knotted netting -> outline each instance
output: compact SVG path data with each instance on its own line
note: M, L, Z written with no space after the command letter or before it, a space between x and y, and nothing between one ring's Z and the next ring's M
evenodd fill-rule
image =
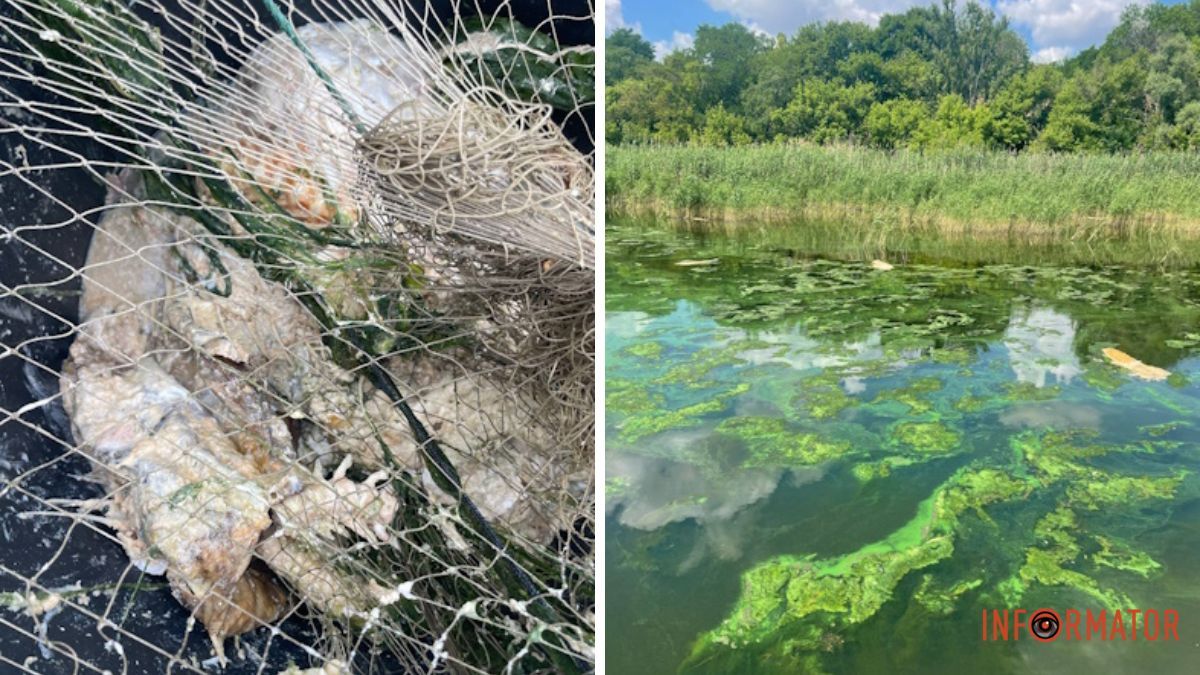
M349 0L6 0L0 18L0 536L0 670L19 672L413 672L571 672L591 669L594 632L594 251L592 135L594 8L584 1Z

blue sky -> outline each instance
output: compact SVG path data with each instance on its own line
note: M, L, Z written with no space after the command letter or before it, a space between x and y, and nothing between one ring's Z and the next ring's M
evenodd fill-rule
M876 24L880 15L901 12L915 5L928 4L933 0L604 0L607 31L622 27L633 28L654 44L660 54L675 48L689 46L696 26L704 23L717 24L739 21L770 34L792 33L800 26L810 22L848 19ZM1034 59L1040 61L1059 60L1100 42L1116 23L1123 8L1130 4L1147 4L1153 0L983 0L1010 19L1011 24L1028 42ZM1186 0L1160 0L1168 4L1177 4Z

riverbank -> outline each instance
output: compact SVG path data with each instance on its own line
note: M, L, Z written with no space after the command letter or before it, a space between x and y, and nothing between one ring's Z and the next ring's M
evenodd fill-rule
M715 148L683 146L610 147L607 157L607 205L610 216L669 220L693 229L737 230L745 224L782 226L802 220L840 224L830 230L847 230L883 249L902 239L939 237L992 247L998 242L1081 247L1139 246L1138 259L1198 257L1183 250L1200 246L1200 154L1160 153L1141 155L1055 155L970 151L924 154L906 151L890 152L863 148L792 145Z

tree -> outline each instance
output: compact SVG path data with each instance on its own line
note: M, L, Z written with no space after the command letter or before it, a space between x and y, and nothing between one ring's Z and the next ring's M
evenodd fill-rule
M869 52L857 52L840 62L835 71L843 84L850 85L857 83L868 83L878 88L884 85L887 78L883 59L877 53Z
M806 69L802 61L802 52L785 38L777 41L774 46L758 55L749 66L751 80L743 91L740 109L744 112L751 133L760 140L773 136L769 123L771 112L787 105L793 90Z
M1190 4L1167 5L1158 3L1142 6L1131 4L1122 13L1120 22L1110 33L1098 51L1100 55L1114 62L1129 58L1140 52L1153 52L1159 49L1163 40L1176 36L1188 38L1200 36L1200 0L1192 0Z
M739 116L726 110L722 103L708 109L705 114L704 127L694 140L704 145L717 146L743 145L751 143L751 138L746 132L744 120Z
M701 95L701 102L705 108L721 103L732 110L738 107L742 92L751 79L751 72L748 66L767 46L767 42L740 23L729 23L719 27L704 25L698 27L691 52L704 65L705 75Z
M1036 140L1034 147L1039 150L1055 152L1067 152L1085 150L1097 150L1101 148L1103 130L1092 119L1092 112L1088 93L1081 77L1075 77L1067 82L1056 99L1055 104L1048 117L1047 124Z
M872 38L872 50L885 59L892 59L908 53L913 53L926 60L932 60L936 51L936 36L939 26L939 15L934 7L914 7L901 14L883 16Z
M846 139L860 132L863 119L875 99L875 87L866 83L857 83L850 86L819 79L804 79L797 85L793 98L783 110L776 112L772 124L782 134L794 137L805 137L818 142Z
M807 78L827 79L836 72L842 62L856 54L869 50L871 29L863 24L850 22L834 22L825 24L809 24L801 27L791 39L776 40L773 46L760 53L756 59L748 64L751 78L742 95L742 109L756 136L767 138L780 133L769 124L772 112L787 106L800 80Z
M1181 143L1178 147L1195 151L1200 149L1200 101L1191 101L1178 112L1176 126L1179 131Z
M984 139L989 146L1013 150L1021 150L1030 144L1046 126L1054 98L1062 85L1062 75L1055 66L1043 65L1034 68L1012 79L1000 90L989 104L990 118L983 129Z
M1091 118L1102 128L1101 149L1111 152L1131 150L1136 146L1140 133L1146 121L1144 110L1144 85L1146 70L1144 59L1132 58L1116 63L1110 63L1102 59L1088 76L1088 83L1092 90L1091 105Z
M928 117L929 112L925 103L907 99L894 99L889 101L874 103L864 121L864 130L870 142L876 146L889 149L907 146L922 122Z
M943 89L941 75L932 62L912 51L908 51L883 63L882 70L882 82L879 86L882 98L908 98L933 103Z
M1154 122L1173 123L1177 111L1188 102L1200 96L1200 47L1181 34L1176 34L1160 41L1159 48L1148 58L1148 72L1144 83L1146 113Z
M978 147L984 145L983 130L988 118L988 111L982 103L972 108L958 93L945 95L940 99L934 116L923 121L913 134L912 145L917 148L943 150L958 147Z
M605 45L606 54L605 61L607 82L611 85L634 75L640 66L651 63L654 58L653 46L640 35L627 28L621 28L616 30L605 39Z
M720 145L798 137L819 141L860 139L878 147L948 148L963 145L1022 151L1088 152L1197 147L1200 130L1200 0L1167 6L1160 4L1129 8L1105 42L1059 64L1030 65L1024 41L981 0L946 0L881 18L877 28L854 22L813 23L802 27L789 37L763 38L741 24L699 27L694 48L669 54L662 64L652 61L650 44L630 31L618 31L609 38L609 142L700 142Z
M978 103L988 98L1004 81L1025 69L1028 63L1028 52L1023 40L1010 29L1006 18L996 16L993 11L982 6L973 0L967 4L961 13L956 11L955 0L943 0L943 6L934 10L934 34L935 62L941 72L947 92L957 94L969 103Z
M687 141L703 117L696 112L693 104L698 98L703 66L694 57L677 53L668 56L663 63L652 63L640 69L639 76L621 81L606 89L608 122L605 139L614 144L629 142L637 143L654 142L678 143Z

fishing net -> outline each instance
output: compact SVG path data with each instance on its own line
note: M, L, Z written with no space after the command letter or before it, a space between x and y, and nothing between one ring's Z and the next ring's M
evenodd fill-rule
M7 544L0 553L0 670L18 672L569 672L590 670L593 656L594 380L593 6L588 2L338 0L10 0L0 11L0 527Z

